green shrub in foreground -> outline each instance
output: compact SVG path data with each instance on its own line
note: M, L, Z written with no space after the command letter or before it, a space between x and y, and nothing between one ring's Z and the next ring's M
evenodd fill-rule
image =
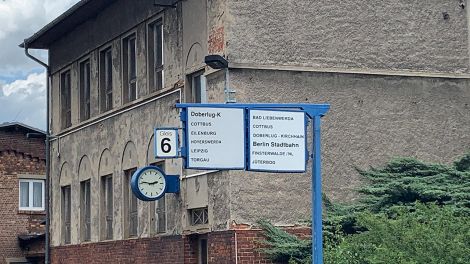
M366 213L360 214L357 219L359 225L363 226L369 230L359 234L346 236L336 247L327 248L325 252L326 263L345 264L391 263L430 264L441 264L445 263L460 264L470 264L470 221L468 217L461 217L455 216L455 212L450 208L433 205L428 206L421 204L417 204L415 212L410 212L403 208L393 208L395 215L392 219L387 215Z

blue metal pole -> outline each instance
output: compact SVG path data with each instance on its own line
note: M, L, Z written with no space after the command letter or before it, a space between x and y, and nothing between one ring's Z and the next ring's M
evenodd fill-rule
M323 254L322 231L322 209L321 164L321 149L320 130L321 116L317 115L313 117L313 150L314 156L312 164L312 264L323 264Z

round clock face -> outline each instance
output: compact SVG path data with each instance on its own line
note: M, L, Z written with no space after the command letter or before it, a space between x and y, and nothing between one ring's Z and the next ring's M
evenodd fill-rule
M139 172L137 180L137 187L138 191L141 195L147 199L153 200L158 198L163 195L166 189L166 182L165 175L159 170L155 168L150 167L146 167Z

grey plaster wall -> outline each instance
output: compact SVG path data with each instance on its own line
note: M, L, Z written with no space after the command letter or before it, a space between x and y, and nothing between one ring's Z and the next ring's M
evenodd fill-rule
M379 0L375 1L349 0L334 1L328 0L269 0L263 1L241 0L227 0L229 14L227 18L227 52L230 62L235 63L301 65L319 68L341 68L391 70L407 70L431 72L445 72L458 73L469 72L468 45L468 21L467 8L462 10L460 0ZM444 13L448 15L448 19L444 19Z
M181 23L181 10L171 8L160 14L156 14L156 8L145 9L149 5L153 7L153 2L137 1L136 6L125 1L118 1L115 5L111 5L93 20L88 21L74 30L52 45L50 49L52 80L52 87L51 109L52 121L51 128L53 133L61 132L60 99L60 73L70 69L72 76L72 126L78 125L80 109L79 98L79 62L89 58L91 67L91 117L100 116L99 71L99 53L106 48L111 47L113 59L113 108L123 107L122 89L123 75L121 41L130 33L135 33L137 37L137 82L138 98L144 98L150 96L147 74L148 69L147 58L147 25L162 16L164 28L164 70L164 89L172 89L184 80ZM116 23L112 28L109 23ZM125 5L133 7L124 9ZM138 17L133 13L139 13ZM81 43L76 45L70 43Z
M62 244L61 233L61 191L60 187L71 184L72 192L72 244L80 243L80 221L80 181L91 177L92 225L92 241L99 241L100 227L99 221L100 177L109 173L113 173L114 196L114 239L120 239L124 238L125 223L123 192L124 170L135 165L139 167L147 165L147 157L152 140L154 127L174 127L179 125L179 111L174 107L174 103L179 97L179 92L177 91L172 94L133 110L103 121L99 124L88 127L72 134L53 141L52 146L51 180L52 184L52 216L51 221L52 245L56 246ZM181 232L181 198L177 195L168 195L167 200L169 213L168 218L168 233ZM138 208L139 217L138 232L139 237L147 237L151 235L150 203L139 201ZM181 166L180 160L167 160L165 164L166 170L169 174L179 174ZM89 161L85 169L81 169L79 174L80 162L85 158ZM101 158L104 151L109 149L109 154L107 163ZM133 146L133 152L125 151L129 145ZM61 173L63 165L67 163L65 172ZM81 175L85 172L90 175Z
M97 16L90 19L61 38L50 47L50 65L53 72L74 60L93 50L97 47L105 44L111 39L118 38L121 34L130 30L140 23L162 11L162 7L155 6L152 1L119 0L102 10ZM177 10L169 9L165 12L175 12Z
M331 109L322 120L323 191L335 201L351 202L358 197L354 190L360 185L362 180L356 171L355 167L366 169L370 166L380 166L393 157L402 156L410 156L433 162L450 162L470 150L470 91L469 80L463 79L424 78L412 77L346 74L251 70L232 70L231 77L232 88L237 89L237 102L322 103L331 103ZM262 218L268 218L280 224L290 224L302 219L309 219L310 207L310 175L311 163L307 174L275 174L244 172L230 172L231 195L231 218L238 223L251 223Z

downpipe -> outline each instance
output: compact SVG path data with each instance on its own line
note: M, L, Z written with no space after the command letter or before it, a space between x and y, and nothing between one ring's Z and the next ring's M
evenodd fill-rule
M45 199L46 218L45 237L45 264L50 264L50 231L49 233L50 225L50 169L50 123L49 125L50 117L50 109L49 105L50 93L50 69L49 65L43 62L29 53L29 51L26 40L23 43L25 54L29 58L33 60L42 66L46 68L46 76L47 80L46 87L46 132L45 147L46 169Z

